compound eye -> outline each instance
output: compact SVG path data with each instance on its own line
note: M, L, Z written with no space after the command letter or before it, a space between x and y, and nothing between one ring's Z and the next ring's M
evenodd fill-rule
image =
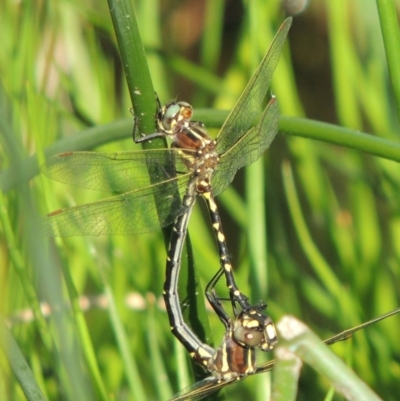
M183 118L185 120L190 120L193 114L193 109L191 105L185 102L180 102L181 109L180 110L180 114Z
M247 329L241 326L238 326L234 331L233 336L236 341L244 345L251 347L255 347L260 345L260 344L263 340L263 335L261 332Z
M167 107L163 115L162 122L163 127L167 130L170 130L171 128L172 121L175 120L177 115L180 111L180 106L177 104L172 104L168 106Z

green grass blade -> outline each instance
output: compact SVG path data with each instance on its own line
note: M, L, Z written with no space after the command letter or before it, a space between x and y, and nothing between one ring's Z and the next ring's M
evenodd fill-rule
M18 380L27 400L32 401L45 401L46 399L38 385L26 360L17 343L8 329L2 317L0 317L0 345L12 369Z
M155 99L152 88L150 76L133 9L129 0L115 1L117 0L109 0L109 5L119 46L131 97L134 107L135 114L140 116L140 126L141 132L148 133L154 131L154 113L155 107L151 108L151 105L155 105ZM198 276L194 266L194 262L188 236L186 243L185 251L188 255L188 265L184 266L186 262L182 263L184 269L190 270L188 276L189 282L185 278L180 280L179 289L180 299L188 299L189 305L184 315L190 318L189 323L195 332L199 334L200 339L204 341L212 336L207 322L208 318L205 310L204 301L200 301L198 294L203 294L199 282ZM146 149L152 147L165 147L165 144L155 145L147 142L143 145ZM169 230L167 229L164 233L166 245L169 241ZM152 129L144 124L151 120L152 124ZM198 367L194 365L194 371L200 374ZM165 141L150 141L156 144ZM151 115L149 110L153 110Z
M273 381L272 398L273 401L294 401L297 397L298 384L302 362L298 356L283 345L284 346L278 346L275 351L276 362L275 362L273 375L274 379Z
M383 39L385 47L386 55L390 76L390 80L396 103L398 121L400 118L400 75L399 71L400 59L400 54L399 50L400 46L400 33L397 13L395 1L391 0L377 0L376 3L377 3L380 20Z
M279 348L283 346L286 352L277 351L277 358L286 359L288 354L294 353L296 355L320 373L327 377L334 386L337 392L341 393L346 399L351 400L380 401L380 399L374 392L359 379L351 369L330 350L328 346L324 343L302 323L293 317L286 316L280 321L277 326L281 341ZM288 382L281 382L282 387L286 386Z
M134 11L130 0L108 0L109 7L118 43L122 62L135 115L140 116L140 128L142 133L150 133L154 132L154 114L156 109L156 105L153 87L147 63L146 57L140 35ZM149 144L144 147L148 148Z
M355 130L327 123L282 116L280 120L279 129L286 134L298 136L317 140L339 145L349 148L358 150L372 155L395 161L400 162L400 143L387 140Z
M120 353L124 363L124 369L129 385L130 391L133 397L138 400L147 398L144 390L139 372L140 371L134 358L131 354L131 350L129 346L129 342L116 308L114 297L110 287L105 281L103 276L104 290L109 306L108 310L112 326L117 342Z

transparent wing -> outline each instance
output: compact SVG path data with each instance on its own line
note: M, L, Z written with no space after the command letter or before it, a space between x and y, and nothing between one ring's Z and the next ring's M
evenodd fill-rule
M199 381L174 395L169 401L197 401L202 399L225 386L237 381L238 380L221 381L220 383L215 377L211 376L203 380Z
M174 219L184 211L180 198L175 196L176 190L182 194L185 190L191 177L190 173L160 183L112 197L100 201L53 212L44 218L44 226L48 234L55 236L67 236L90 235L94 236L107 235L130 235L150 232L167 225L173 223Z
M279 110L278 103L276 98L272 98L266 108L259 122L245 134L225 153L220 157L220 161L212 180L213 191L215 196L219 194L232 182L237 170L256 161L265 151L268 148L278 132Z
M271 82L272 76L278 63L288 31L291 25L292 19L288 17L282 24L271 45L266 55L246 87L232 111L225 122L217 138L216 150L220 154L224 153L234 145L250 127L261 110L262 104L266 95Z
M184 173L188 171L176 149L157 149L126 152L111 153L91 152L67 152L51 157L41 168L41 172L50 178L60 182L96 190L123 193L151 185L155 182L159 182L173 178L177 172ZM153 182L148 175L150 170ZM186 151L187 158L190 151Z

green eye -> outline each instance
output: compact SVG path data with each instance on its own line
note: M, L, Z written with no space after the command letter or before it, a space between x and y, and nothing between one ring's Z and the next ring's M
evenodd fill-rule
M162 122L163 127L168 130L169 129L171 128L171 124L172 120L174 120L176 116L180 111L180 106L177 104L171 104L166 110L163 117Z

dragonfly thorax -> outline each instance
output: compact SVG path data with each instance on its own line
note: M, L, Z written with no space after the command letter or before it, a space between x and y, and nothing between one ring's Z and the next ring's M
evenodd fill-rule
M268 351L273 349L277 342L277 338L275 328L271 318L259 312L265 308L265 304L258 304L249 310L241 312L236 318L234 322L230 322L222 343L209 360L207 368L218 380L228 380L239 379L255 372L256 352L256 347L264 351Z
M255 351L253 347L246 347L239 344L233 337L233 332L231 331L225 334L222 345L218 348L213 356L209 361L208 369L216 379L223 381L241 378L253 373L255 370Z
M174 134L173 138L172 147L179 149L183 161L188 169L193 172L194 179L198 182L197 189L197 193L203 193L211 190L211 179L219 162L219 158L215 148L217 143L211 138L210 138L203 125L201 122L190 122L188 126L181 129Z
M204 124L200 122L190 122L187 127L182 125L177 129L172 137L172 146L178 148L196 150L200 156L206 153L213 152L215 151L216 142L210 137L205 129Z

